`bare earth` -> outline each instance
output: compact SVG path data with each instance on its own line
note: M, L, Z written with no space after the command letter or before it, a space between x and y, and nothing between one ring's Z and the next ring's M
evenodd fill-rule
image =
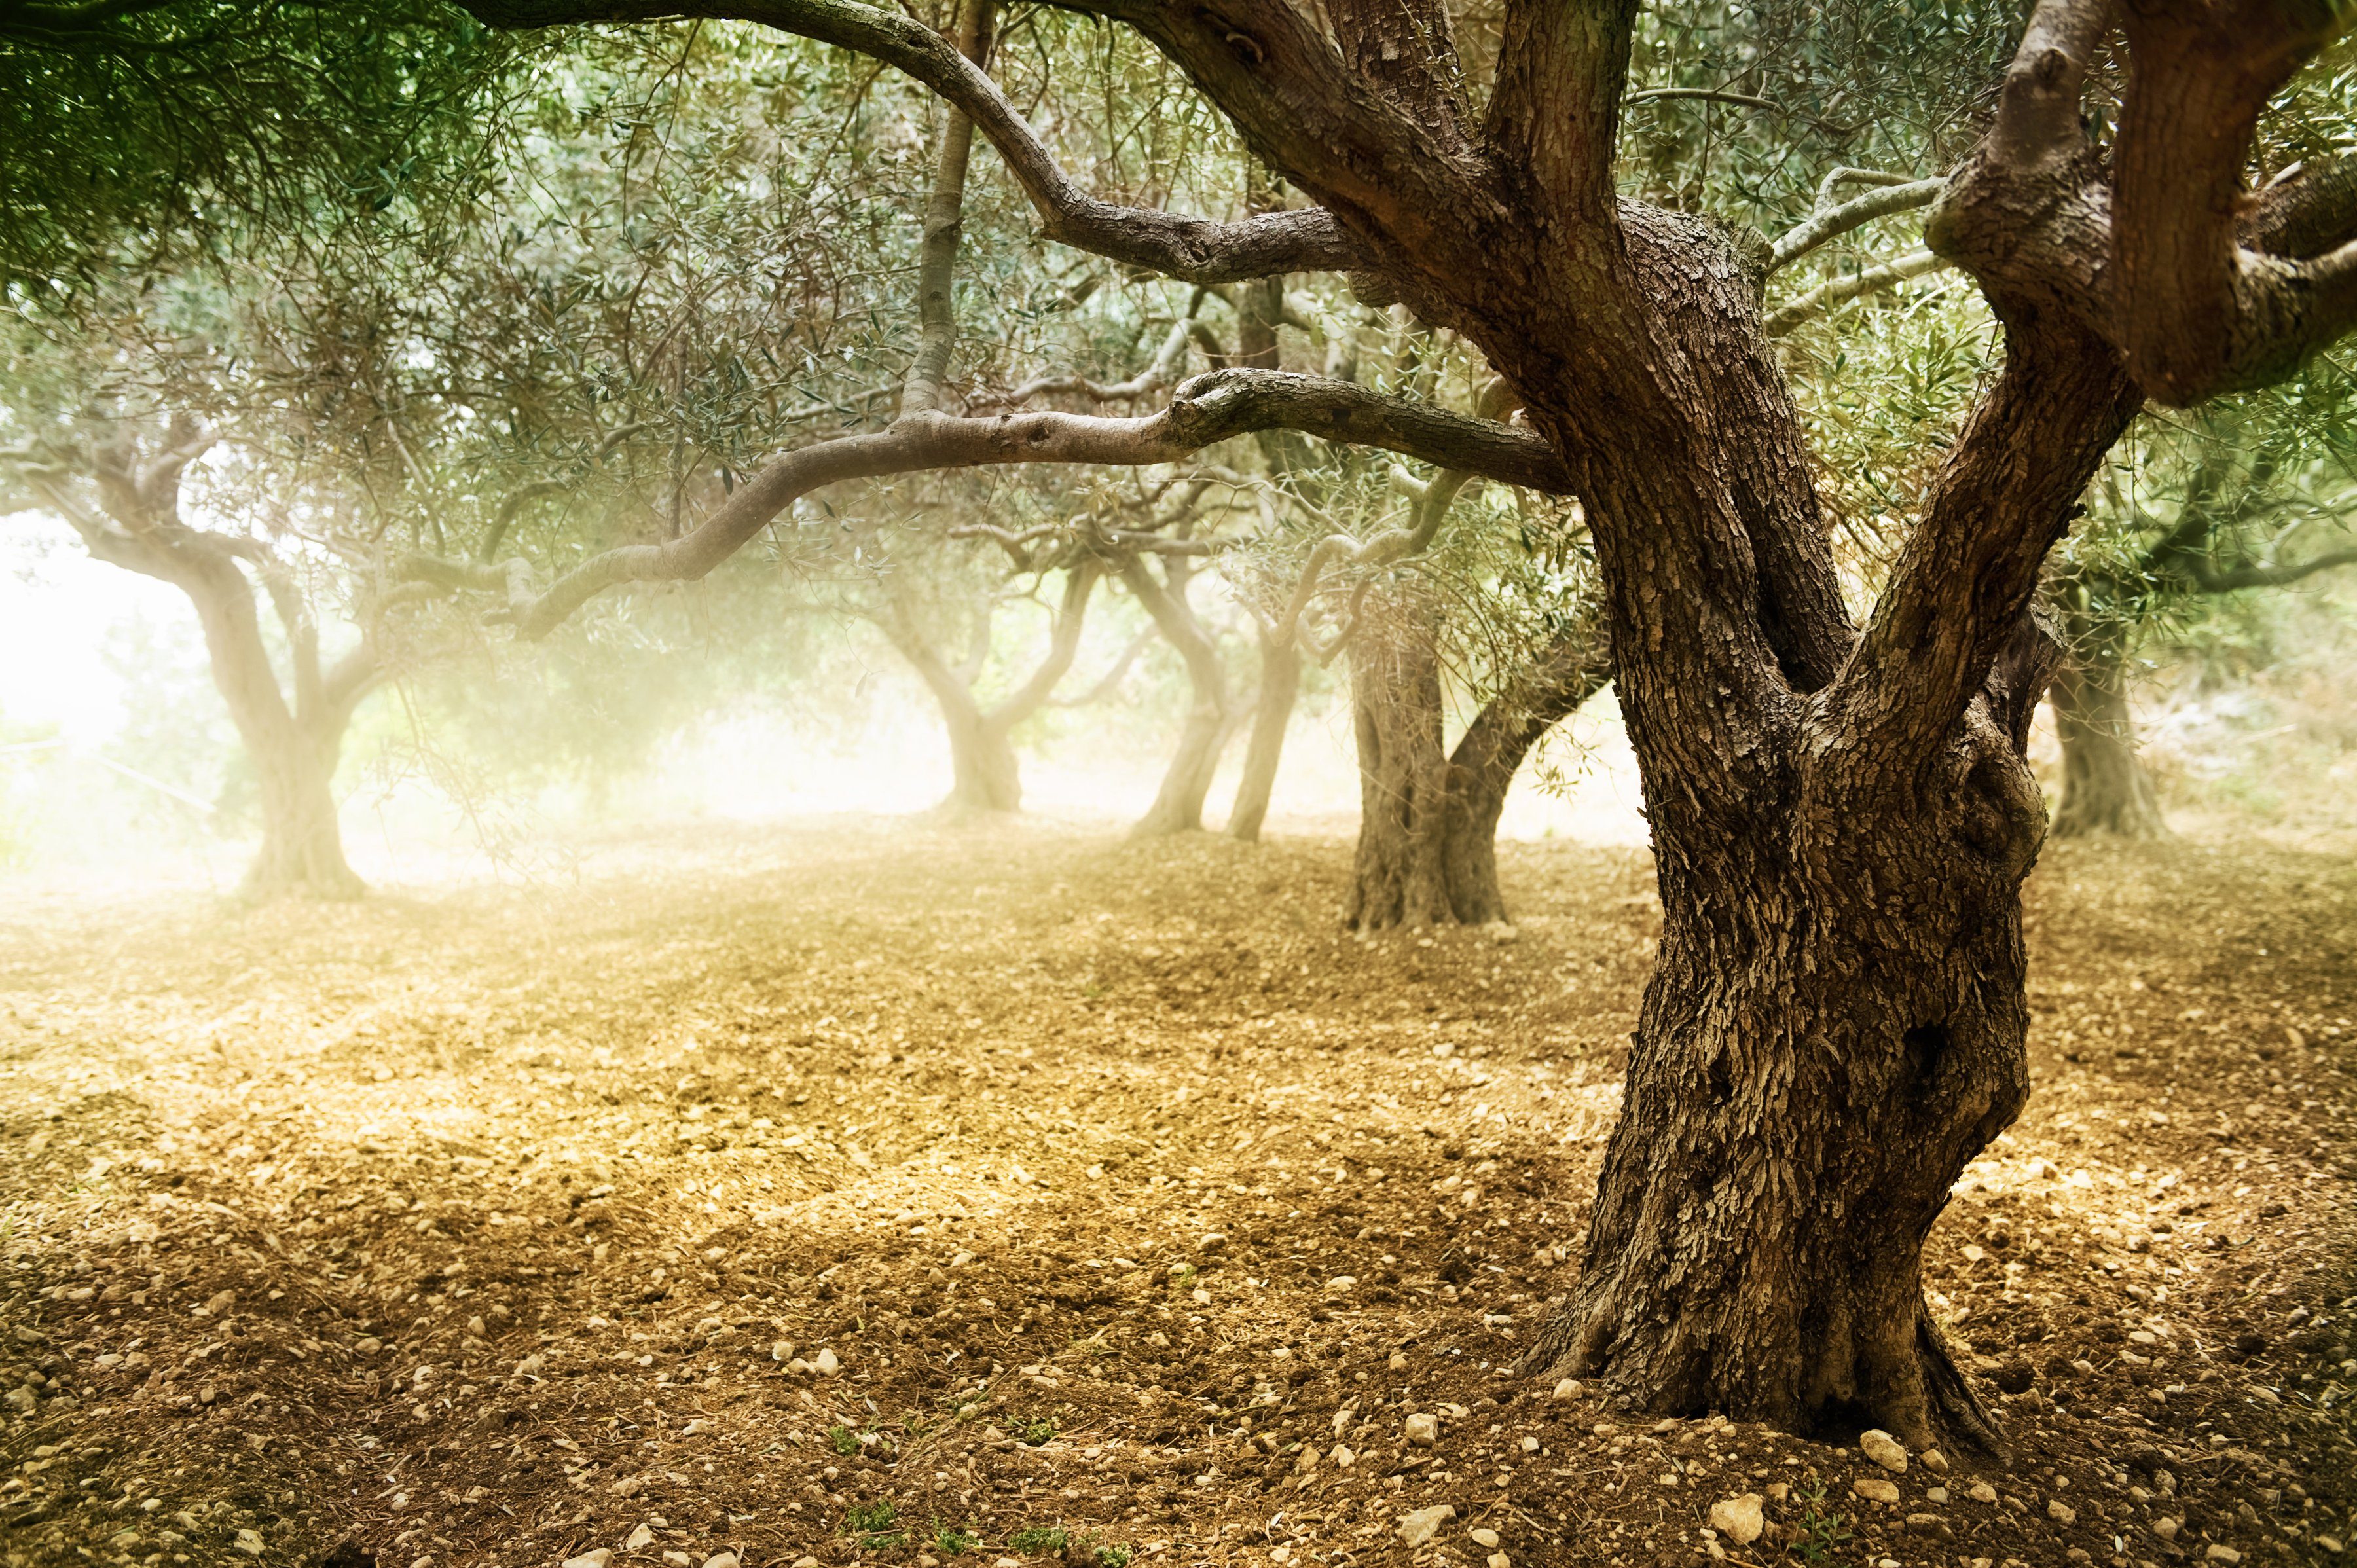
M602 1548L617 1568L686 1563L2122 1563L2337 1561L2357 1504L2351 1069L2357 1064L2357 867L2283 849L2050 847L2032 886L2036 1093L2029 1114L1969 1172L1927 1255L1933 1301L2007 1421L2014 1452L1879 1468L1843 1433L1810 1442L1717 1419L1659 1421L1501 1371L1572 1273L1657 917L1641 854L1524 843L1503 854L1519 929L1357 941L1336 929L1348 843L1141 843L1035 827L978 832L857 823L705 831L595 849L577 885L382 894L356 907L40 901L0 915L0 1380L6 1384L0 1549L7 1568L106 1563L544 1568ZM1760 1538L1705 1532L1714 1503L1761 1494ZM1405 1441L1410 1415L1437 1417L1435 1446Z

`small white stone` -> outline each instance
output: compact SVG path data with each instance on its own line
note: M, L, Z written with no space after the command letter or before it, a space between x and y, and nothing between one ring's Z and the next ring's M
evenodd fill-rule
M599 1548L565 1561L560 1568L606 1568L613 1554L609 1549Z
M1443 1525L1456 1519L1457 1513L1452 1505L1441 1504L1411 1511L1399 1517L1395 1531L1404 1543L1412 1550L1425 1546L1432 1541Z
M2173 1517L2164 1517L2155 1520L2152 1526L2153 1532L2165 1541L2174 1541L2182 1528L2182 1520Z
M840 1371L841 1363L831 1348L821 1349L812 1366L819 1375L831 1377L836 1375Z
M1928 1449L1920 1455L1920 1460L1925 1468L1935 1474L1943 1475L1948 1474L1949 1465L1943 1455L1938 1449Z
M1553 1398L1558 1402L1566 1402L1577 1399L1583 1392L1583 1384L1579 1380L1565 1379L1556 1383L1553 1391Z
M2219 1543L2212 1543L2207 1550L2205 1556L2207 1561L2229 1564L2239 1563L2243 1556L2236 1549Z
M705 1560L703 1568L740 1568L738 1557L733 1552L724 1551L714 1554Z
M1408 1359L1404 1351L1394 1351L1388 1359L1387 1365L1390 1370L1405 1370L1409 1365Z
M2330 1535L2319 1534L2313 1538L2315 1545L2329 1554L2337 1555L2344 1550L2344 1543L2340 1538Z
M1888 1505L1898 1503L1900 1497L1899 1489L1894 1483L1878 1477L1862 1477L1854 1481L1853 1489L1857 1494L1871 1500Z
M783 1339L775 1340L770 1348L771 1359L783 1364L795 1359L796 1345L791 1341Z
M1491 1553L1486 1561L1486 1568L1511 1568L1511 1559L1502 1551Z
M1973 1500L1986 1504L1994 1504L1997 1499L1997 1495L1993 1486L1985 1481L1976 1481L1970 1487L1967 1494Z
M1351 1466L1355 1462L1356 1455L1347 1445L1338 1443L1333 1447L1329 1456L1337 1466L1346 1468Z
M646 1524L641 1522L626 1540L625 1550L635 1551L650 1545L654 1539L653 1530Z
M2049 1502L2046 1510L2048 1516L2059 1523L2067 1526L2075 1522L2075 1510L2057 1498Z
M1210 1252L1219 1251L1224 1247L1228 1240L1224 1233L1217 1232L1208 1232L1197 1240L1196 1250L1201 1252Z
M242 1553L257 1558L263 1555L264 1549L264 1540L258 1531L251 1529L238 1529L233 1543L234 1549Z
M1436 1445L1438 1434L1437 1419L1433 1414L1420 1412L1408 1415L1405 1421L1404 1434L1405 1440L1414 1446L1429 1447Z
M1719 1500L1710 1509L1708 1525L1738 1545L1749 1545L1759 1539L1764 1529L1763 1499L1760 1494L1751 1493Z
M1501 1545L1501 1538L1496 1530L1486 1528L1479 1528L1469 1531L1469 1538L1478 1545L1486 1549L1494 1550Z
M1894 1473L1903 1473L1909 1465L1906 1449L1889 1433L1877 1429L1867 1431L1860 1435L1859 1447L1866 1456L1883 1468Z

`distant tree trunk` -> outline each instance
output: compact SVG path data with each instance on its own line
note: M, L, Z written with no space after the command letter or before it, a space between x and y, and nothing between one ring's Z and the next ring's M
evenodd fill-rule
M1361 818L1345 921L1360 930L1445 923L1453 919L1443 862L1448 759L1443 748L1443 713L1437 660L1428 612L1396 599L1379 616L1372 605L1350 651L1354 725L1361 789Z
M1610 680L1611 663L1599 603L1589 602L1576 621L1510 678L1469 725L1453 751L1443 754L1440 684L1428 627L1394 620L1366 626L1351 648L1362 796L1362 817L1347 920L1359 930L1445 923L1482 924L1509 918L1498 878L1495 835L1506 797L1522 762L1551 726L1575 711Z
M1506 687L1478 714L1451 753L1442 859L1452 909L1460 923L1479 924L1509 919L1497 875L1496 834L1504 802L1521 764L1550 728L1577 711L1611 679L1611 660L1599 601L1590 600L1577 619L1506 683Z
M1075 660L1088 601L1102 573L1095 562L1084 561L1070 568L1053 625L1049 652L1024 683L992 708L985 709L974 694L974 682L980 672L981 657L969 660L969 668L953 668L940 655L917 624L919 619L910 606L895 599L877 621L888 639L915 670L942 711L952 754L952 787L941 807L954 815L1019 811L1022 797L1019 763L1011 739L1014 729L1045 704ZM989 635L985 618L976 654L987 657Z
M1191 701L1180 738L1151 809L1132 829L1132 837L1148 837L1199 830L1202 824L1203 806L1234 717L1229 706L1225 671L1217 646L1194 615L1185 596L1189 576L1185 556L1170 556L1166 566L1167 580L1157 578L1139 553L1125 554L1118 568L1123 580L1146 608L1162 635L1179 654L1189 677Z
M345 732L361 696L373 681L373 667L346 664L332 680L317 671L316 640L284 596L279 608L289 616L296 674L297 702L289 707L271 661L251 587L233 558L183 549L179 584L196 607L208 647L211 671L256 773L263 821L263 843L242 885L248 896L264 897L296 891L333 898L358 897L366 888L346 859L332 783Z
M142 451L135 428L82 457L96 503L84 499L59 475L37 479L34 491L73 527L94 558L169 584L186 596L199 615L213 677L256 775L263 816L263 843L242 886L253 897L296 891L340 899L366 891L344 854L332 782L344 736L359 703L381 678L376 652L369 638L331 667L323 666L310 605L282 561L261 540L192 528L179 520L181 478L186 467L214 443L212 434L194 419L176 415L153 445ZM259 577L287 638L292 699L271 659L248 567Z
M2169 836L2151 778L2140 760L2133 714L2126 693L2127 660L2115 640L2083 639L2056 675L2050 688L2063 758L2063 786L2050 832L2062 838L2108 834L2149 841Z
M1301 650L1297 639L1264 624L1260 629L1261 674L1253 723L1237 792L1226 830L1229 835L1244 842L1257 842L1267 812L1291 715L1297 704L1302 672Z

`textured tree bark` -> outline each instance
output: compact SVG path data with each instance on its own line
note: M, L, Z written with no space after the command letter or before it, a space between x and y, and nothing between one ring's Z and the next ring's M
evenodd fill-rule
M1361 791L1361 818L1345 918L1350 928L1363 931L1400 927L1421 927L1453 921L1443 860L1448 763L1443 747L1443 715L1438 665L1426 613L1396 599L1378 611L1372 606L1350 650L1354 724Z
M2063 760L2063 783L2050 830L2058 838L2109 834L2135 840L2155 840L2170 836L2153 782L2140 758L2133 714L2126 690L2126 661L2113 646L2083 644L2059 669L2050 689Z
M1260 682L1242 774L1226 830L1229 835L1243 842L1258 842L1271 800L1291 715L1297 703L1302 671L1301 651L1297 639L1263 625L1260 639L1261 662Z

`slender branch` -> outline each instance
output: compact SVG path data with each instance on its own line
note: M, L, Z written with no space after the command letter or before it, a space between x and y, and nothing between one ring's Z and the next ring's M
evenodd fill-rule
M1766 314L1762 325L1765 334L1771 338L1785 336L1799 327L1861 296L1880 292L1949 265L1945 259L1928 250L1918 250L1879 265L1817 286Z
M974 121L954 105L947 115L925 220L919 269L920 347L906 378L901 403L902 413L937 411L942 405L942 384L954 347L957 327L953 305L954 268L963 231L963 207L973 139ZM961 34L960 53L979 70L988 61L996 16L995 0L969 0Z
M2186 575L2203 593L2221 594L2253 588L2287 585L2321 572L2357 564L2357 547L2330 552L2296 564L2248 564L2220 569L2200 556L2189 554L2173 558L2169 564Z
M914 20L853 0L726 0L683 6L679 0L471 0L467 8L492 27L520 27L651 19L683 14L751 21L866 55L900 70L942 96L990 140L1040 214L1045 237L1119 262L1198 283L1222 283L1295 272L1347 270L1366 264L1361 250L1327 211L1317 209L1277 211L1230 222L1106 203L1083 189L1057 162L1023 116L983 70L945 39Z
M1771 274L1821 246L1871 221L1902 211L1931 206L1947 187L1945 177L1892 185L1837 206L1828 207L1821 201L1816 211L1773 243L1767 271Z
M1061 708L1091 706L1110 697L1126 676L1135 660L1154 639L1156 631L1149 628L1135 634L1106 674L1080 696L1070 698L1051 698L1047 705Z
M1008 729L1040 708L1071 668L1077 652L1087 606L1103 568L1094 559L1083 558L1068 572L1062 598L1055 614L1049 654L1029 678L986 714L987 723Z

